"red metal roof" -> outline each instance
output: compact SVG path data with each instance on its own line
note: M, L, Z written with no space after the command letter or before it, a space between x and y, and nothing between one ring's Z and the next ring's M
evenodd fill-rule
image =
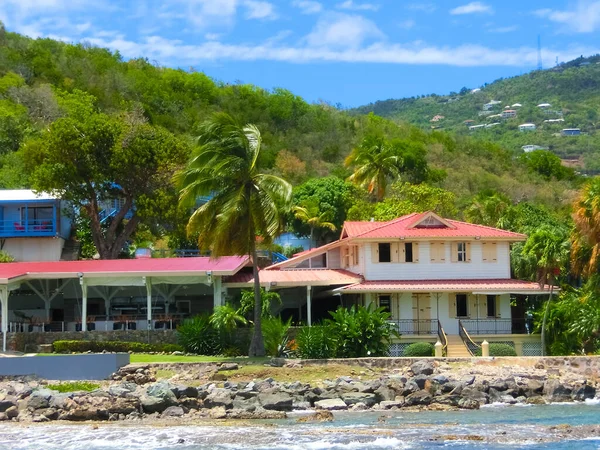
M80 272L85 275L104 274L117 276L138 275L189 275L200 274L204 275L207 271L211 271L214 275L232 275L248 263L249 259L247 256L230 256L212 259L207 257L134 259L104 260L62 261L40 262L21 262L0 264L0 283L19 277L28 275L37 278L55 278L59 276L65 278L76 278Z
M447 219L440 219L448 223L450 227L443 226L437 227L419 227L414 225L432 213L410 214L387 222L348 222L344 225L344 229L350 238L370 239L387 238L467 238L504 239L521 241L526 239L525 235L495 228Z
M474 292L478 291L491 292L518 293L524 293L529 292L533 294L537 293L541 294L549 292L550 286L547 285L542 288L538 283L526 281L510 279L467 279L463 280L417 280L395 281L366 281L341 288L344 293L353 293L376 292L382 293L391 292L459 292L463 291Z
M261 285L266 286L274 283L278 286L335 285L353 284L361 280L360 276L351 272L340 269L292 269L288 270L262 270L259 274L259 278ZM233 287L241 287L252 286L254 279L252 272L241 272L227 278L223 281L226 286Z

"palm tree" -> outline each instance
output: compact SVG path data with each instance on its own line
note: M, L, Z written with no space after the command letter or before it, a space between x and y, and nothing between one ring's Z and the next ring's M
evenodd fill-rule
M329 211L321 212L319 206L318 200L311 198L303 203L304 206L295 206L293 210L295 218L306 224L310 227L310 249L312 249L313 238L315 229L326 228L332 231L336 231L336 226L332 223L328 221L331 215Z
M572 247L572 253L571 257L572 265L576 273L583 273L584 276L591 277L598 272L598 267L600 260L600 178L595 178L585 187L580 196L576 201L574 207L573 218L575 226L571 237Z
M264 356L265 352L261 326L261 314L262 310L256 246L256 240L259 235L266 244L270 244L281 228L283 218L291 200L291 185L279 177L261 173L259 165L259 158L261 147L261 134L257 127L250 124L242 126L226 113L218 113L201 126L198 145L185 169L176 175L176 180L181 187L180 202L191 207L199 196L213 196L210 200L195 211L190 218L187 227L188 234L199 232L198 244L200 249L211 251L212 257L231 255L250 255L253 264L255 305L254 314L254 331L248 356Z
M569 242L564 230L556 227L545 226L539 229L530 235L522 250L523 256L535 261L538 271L538 281L542 287L550 283L549 297L546 304L541 328L542 356L545 356L546 342L545 331L549 308L553 296L555 280L568 259L569 251Z
M345 161L346 166L355 166L354 173L347 179L358 185L366 188L370 194L374 194L377 201L381 201L384 197L389 179L394 179L398 177L400 173L402 165L402 158L396 149L382 138L379 137L375 138L365 138L361 144L352 151Z

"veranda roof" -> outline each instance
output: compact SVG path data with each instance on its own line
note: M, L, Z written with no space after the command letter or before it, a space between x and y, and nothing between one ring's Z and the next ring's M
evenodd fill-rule
M388 293L411 292L467 292L477 294L502 294L506 293L517 294L543 295L549 293L550 289L550 285L541 286L537 283L533 282L510 279L467 279L463 280L418 280L396 281L365 281L337 289L336 292L347 293Z
M117 278L123 281L128 278L155 277L163 277L167 283L169 277L176 277L180 279L185 276L190 281L197 277L206 277L210 271L213 276L226 276L235 274L250 261L247 256L229 256L213 259L205 257L132 259L68 261L33 262L21 262L0 264L0 285L9 283L34 279L54 279L77 278L81 276L86 279L104 280L108 282Z
M295 287L298 286L319 286L342 285L354 284L360 282L361 278L360 276L351 272L340 269L291 269L287 270L262 270L258 273L261 286ZM251 272L241 272L233 276L223 280L224 286L231 287L250 287L254 282L254 278Z

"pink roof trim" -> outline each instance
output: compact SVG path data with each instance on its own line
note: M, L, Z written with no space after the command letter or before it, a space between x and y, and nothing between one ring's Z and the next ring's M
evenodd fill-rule
M21 262L0 264L0 281L8 280L27 275L35 275L37 279L46 275L50 277L60 275L66 278L77 277L80 272L85 275L96 274L112 274L116 276L139 274L150 276L154 273L172 275L182 274L205 273L210 270L214 275L231 275L235 273L248 263L249 259L247 256L228 256L226 257L212 259L208 257L134 259L104 260L61 261L41 262Z
M288 270L261 270L259 273L259 278L261 285L268 285L271 283L277 283L277 285L293 286L320 285L340 285L357 283L361 280L360 276L351 272L341 269L290 269ZM254 278L252 272L240 272L224 280L224 285L252 285Z
M469 279L459 280L456 279L452 280L406 280L398 281L394 280L386 281L366 281L341 288L342 292L412 292L425 291L430 292L483 291L496 291L510 293L517 292L548 293L550 289L549 284L542 287L537 283L526 281L510 279Z

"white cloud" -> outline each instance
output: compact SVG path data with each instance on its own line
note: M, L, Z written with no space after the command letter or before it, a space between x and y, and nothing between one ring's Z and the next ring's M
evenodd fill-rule
M492 33L509 33L517 31L520 28L516 25L511 25L513 26L496 27L492 27L488 28L488 31Z
M308 0L294 0L291 5L300 9L303 14L315 14L321 12L323 8L322 4L316 1Z
M274 5L268 2L264 1L246 0L243 5L247 8L246 17L248 19L254 19L273 20L277 18L277 15L275 11Z
M479 1L475 1L455 8L450 10L450 14L455 15L461 15L479 13L493 13L493 9L488 5Z
M312 31L306 38L307 43L311 46L316 47L332 47L336 48L347 47L357 47L363 44L366 40L383 38L384 36L375 23L359 15L351 15L336 13L331 13L320 19Z
M342 9L358 11L377 11L380 7L379 5L370 3L354 3L353 0L347 0L343 2L338 4L337 3L337 8Z
M431 3L411 3L411 4L404 5L406 9L414 11L420 11L428 13L432 13L437 10L437 6L435 4Z
M398 24L399 28L407 30L413 28L416 24L416 22L414 20L410 19L403 21Z
M579 33L590 33L600 29L600 1L584 0L580 0L574 7L568 10L539 9L533 13L539 17L546 18L554 22L563 24L565 27L565 31L571 31Z

